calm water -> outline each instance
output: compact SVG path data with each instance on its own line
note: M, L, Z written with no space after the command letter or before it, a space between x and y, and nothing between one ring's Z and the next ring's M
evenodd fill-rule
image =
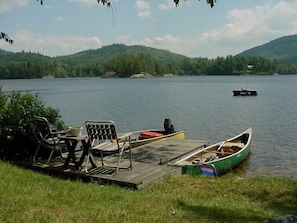
M240 169L240 174L253 174L261 172L290 177L297 179L296 173L297 157L297 75L287 76L252 77L245 76L229 77L214 76L196 77L153 78L143 79L102 79L98 78L68 79L13 80L0 80L3 91L19 90L37 92L46 105L59 109L63 119L67 125L78 124L83 125L87 119L106 119L115 121L120 132L132 131L150 128L163 128L163 120L170 117L176 129L184 130L187 138L208 140L213 143L226 139L241 132L249 127L253 127L252 152L248 159ZM258 97L232 97L232 89L249 88L258 90Z

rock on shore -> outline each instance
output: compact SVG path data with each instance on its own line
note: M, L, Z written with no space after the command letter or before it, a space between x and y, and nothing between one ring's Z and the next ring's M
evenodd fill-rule
M145 72L141 72L141 73L131 75L130 78L143 78L154 77L150 74Z
M284 216L283 216L270 219L263 222L264 223L297 223L297 216L296 216L289 214Z

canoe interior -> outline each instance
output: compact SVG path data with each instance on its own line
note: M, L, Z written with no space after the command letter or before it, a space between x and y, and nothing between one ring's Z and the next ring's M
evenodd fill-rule
M193 164L203 163L207 163L212 161L230 156L236 153L242 149L243 149L246 143L243 143L241 139L237 139L239 140L230 141L222 144L219 143L207 149L195 154L187 159L185 160Z
M221 175L229 171L234 168L238 165L248 156L250 150L251 132L250 128L243 133L228 140L217 143L203 149L194 152L184 157L172 165L182 166L182 174L189 174L198 175L203 172L201 168L205 168L206 172L215 175Z

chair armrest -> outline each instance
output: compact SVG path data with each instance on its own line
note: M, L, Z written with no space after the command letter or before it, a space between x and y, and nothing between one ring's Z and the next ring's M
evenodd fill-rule
M64 135L70 132L70 131L68 128L67 130L55 131L55 130L51 132L56 135L60 134L61 136L61 134Z
M130 133L126 133L119 135L118 134L117 140L120 141L125 139L133 134L133 132L128 132Z

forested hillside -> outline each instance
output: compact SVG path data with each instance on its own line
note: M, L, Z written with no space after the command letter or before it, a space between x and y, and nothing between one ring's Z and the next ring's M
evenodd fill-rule
M267 58L273 61L277 64L278 70L277 68L277 73L284 74L295 74L297 73L296 69L297 59L297 35L288 35L290 36L285 36L274 40L262 45L252 48L241 53L236 56L245 57L258 56Z
M285 36L274 40L260 46L255 47L247 50L237 55L240 56L246 57L253 56L261 56L267 58L271 60L275 60L281 62L297 63L297 35L292 35L288 36Z
M119 55L136 55L140 53L145 54L149 54L153 56L157 60L164 62L175 62L180 60L184 58L185 56L173 53L167 50L156 49L154 48L137 45L129 46L122 44L112 44L114 45L104 46L100 49L92 50L88 50L77 53L72 55L66 56L57 57L58 60L69 63L70 62L75 62L80 61L80 63L88 63L101 61L102 62L106 62L111 58L115 57Z
M276 73L284 74L297 73L297 65L292 63L286 63L275 60L268 59L263 56L237 56L217 57L216 59L200 58L191 58L164 50L157 49L143 46L128 46L121 44L114 44L109 46L105 46L99 49L83 51L69 56L51 57L45 56L38 53L26 52L13 53L0 50L0 79L25 78L33 78L54 77L58 78L75 77L129 77L134 74L145 72L155 76L162 76L166 74L181 75L240 75L244 74L253 75L268 75Z

